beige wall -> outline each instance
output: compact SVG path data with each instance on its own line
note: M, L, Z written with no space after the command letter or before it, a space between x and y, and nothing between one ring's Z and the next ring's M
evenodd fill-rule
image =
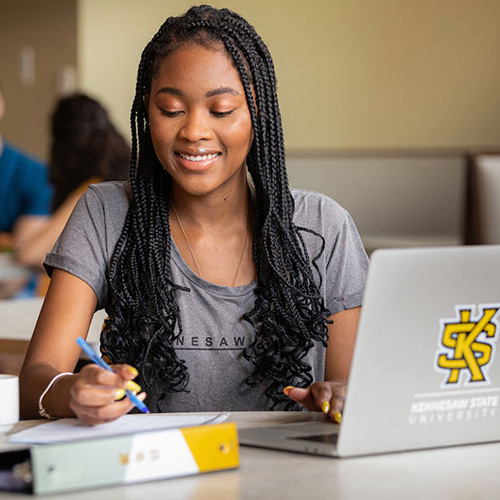
M341 150L345 149L500 148L500 65L496 59L500 49L500 0L318 0L228 0L214 5L231 7L249 19L267 42L275 60L288 150L295 151ZM0 79L7 97L7 112L0 129L9 139L37 156L46 157L49 143L48 120L55 99L61 68L75 63L77 54L80 87L105 102L124 134L129 135L129 111L134 89L136 70L141 50L166 17L184 12L193 1L170 0L2 0L0 20ZM26 45L36 46L36 81L33 87L23 87L19 80L20 49Z
M49 119L55 102L62 88L62 75L71 76L68 72L63 73L64 69L74 69L76 64L76 0L1 0L0 7L0 80L6 102L6 113L0 125L0 130L5 138L33 155L46 159L49 146ZM23 80L20 73L21 63L21 53L24 47L32 47L34 55L34 80Z
M500 65L497 60L500 49L500 0L301 0L228 0L212 2L218 6L227 6L245 16L257 29L269 46L275 61L288 150L386 149L500 147ZM82 87L102 99L108 106L123 132L128 133L128 118L140 52L164 19L182 12L194 2L182 0L79 0L79 41L78 52Z

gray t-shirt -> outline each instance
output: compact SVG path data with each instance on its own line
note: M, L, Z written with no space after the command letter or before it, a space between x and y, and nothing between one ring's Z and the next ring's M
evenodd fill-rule
M250 344L254 334L253 327L241 317L253 308L255 283L233 288L216 285L205 281L195 274L184 261L173 242L171 265L172 281L178 285L189 288L190 292L176 291L176 298L181 314L183 333L175 347L179 358L185 360L190 376L187 392L171 393L159 404L155 397L150 396L146 401L152 411L172 412L269 410L273 403L265 394L266 383L251 388L244 381L253 370L253 365L242 357L242 350ZM53 268L62 269L82 279L95 291L98 301L98 309L106 308L107 294L106 270L122 230L132 194L129 182L107 182L91 185L76 206L64 230L44 264L50 275ZM325 249L316 263L322 278L315 273L326 306L332 314L361 305L368 264L368 260L356 228L348 212L327 196L314 192L292 189L296 207L294 217L295 224L313 230L322 235L325 241ZM324 380L325 350L318 342L303 359L310 364L315 381ZM321 250L322 240L318 236L302 232L310 259L316 257Z

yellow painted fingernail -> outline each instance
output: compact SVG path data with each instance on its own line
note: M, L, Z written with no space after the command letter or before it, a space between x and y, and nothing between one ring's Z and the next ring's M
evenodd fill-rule
M141 388L141 386L133 381L131 380L126 383L125 389L129 390L135 393L136 393L140 392Z
M342 414L340 412L336 412L333 414L333 418L336 423L340 424L342 420Z
M115 401L122 399L125 395L125 389L118 389L115 393Z
M288 386L283 389L284 394L287 396L289 395L290 390L294 389L294 386Z
M138 376L138 371L135 367L131 366L129 366L128 369L128 371L134 375L134 376Z
M330 410L330 403L327 401L323 401L322 406L322 411L323 413L328 414Z

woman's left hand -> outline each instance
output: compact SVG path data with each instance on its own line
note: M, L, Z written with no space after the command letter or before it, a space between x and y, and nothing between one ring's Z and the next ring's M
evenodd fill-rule
M284 393L293 400L302 405L307 409L313 411L321 411L329 416L335 423L340 423L342 418L342 412L346 395L347 379L336 379L330 381L316 382L307 388L300 388L289 386L284 389Z

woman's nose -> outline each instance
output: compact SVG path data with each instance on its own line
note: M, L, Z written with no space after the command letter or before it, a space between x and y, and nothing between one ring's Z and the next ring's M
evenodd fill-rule
M186 113L182 126L179 133L181 138L191 142L197 142L203 140L207 140L212 138L212 130L209 123L209 118L206 113L200 110L194 110Z

